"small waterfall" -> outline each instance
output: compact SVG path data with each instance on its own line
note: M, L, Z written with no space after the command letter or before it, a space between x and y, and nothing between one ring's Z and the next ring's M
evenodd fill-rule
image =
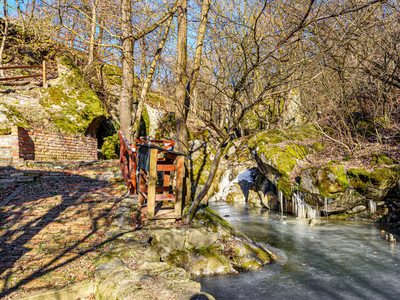
M217 193L211 197L209 201L218 201L223 199L227 197L225 196L228 194L231 183L230 179L231 171L229 168L223 175L219 184L219 189Z
M376 212L376 202L375 202L372 200L369 201L369 206L371 214L375 214Z
M293 211L299 219L312 219L312 218L316 219L319 215L319 211L315 209L312 208L301 196L301 192L294 192L293 194L293 198L292 200L294 208Z

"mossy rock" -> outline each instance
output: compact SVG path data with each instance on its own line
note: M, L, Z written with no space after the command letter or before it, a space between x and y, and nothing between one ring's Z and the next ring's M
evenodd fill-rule
M66 55L57 58L60 67L59 70L59 77L51 83L51 87L42 90L40 103L51 116L57 127L63 132L73 134L84 134L94 120L101 117L105 118L108 114L103 104L99 99L96 94L87 83L78 67L74 64L72 58Z
M344 171L343 166L327 166L323 168L314 167L302 170L301 175L301 190L311 193L317 193L324 197L330 197L338 193L343 193L346 189L350 187L349 183L346 176L346 172Z
M103 146L102 144L101 150L107 160L114 159L118 159L119 155L120 144L119 139L118 133L115 133L114 135L106 137L104 139Z
M369 137L376 136L376 130L378 130L382 129L386 121L382 118L374 118L376 119L370 118L365 118L358 121L358 122L356 126L358 133L366 137Z
M158 139L175 139L176 133L176 126L175 113L167 113L163 118L160 123L159 127L156 131L155 138Z
M351 169L347 171L347 177L348 175L350 185L357 191L361 194L370 199L374 199L374 201L382 200L387 193L394 188L400 179L400 166L394 166L389 168L376 168L370 172L364 169Z
M202 188L206 182L215 156L216 151L211 144L199 140L195 140L190 142L190 149L189 153L191 157L190 164L190 176L192 193L192 197L195 197ZM218 167L217 173L209 190L207 195L207 199L210 199L219 189L219 183L222 175L226 169L226 165L221 159L221 161Z
M14 125L27 129L30 129L31 127L26 119L17 109L10 105L4 103L0 103L0 135L6 135L11 134L11 127Z
M150 102L153 107L165 108L168 100L167 98L159 93L153 92L148 92L147 97L147 101Z
M107 82L108 84L112 85L116 85L121 86L122 84L122 71L119 67L109 64L104 64L99 67L101 70L104 78Z
M371 164L378 165L378 166L383 165L389 165L398 164L398 161L394 159L387 157L387 155L380 153L376 153L375 155L374 153L372 160L371 159Z
M248 141L249 149L253 157L257 162L260 170L267 179L271 182L282 192L286 199L291 199L292 195L292 188L289 179L291 173L299 160L304 160L307 155L322 151L326 148L323 144L315 142L310 146L304 146L301 142L319 137L319 133L312 125L300 125L282 129L273 129L258 133L251 137Z
M149 232L153 238L151 243L153 247L163 259L172 266L183 268L192 276L233 273L236 269L247 270L259 268L274 260L275 256L269 251L260 245L256 243L239 231L234 228L214 211L206 206L201 206L197 209L190 228L185 227L179 228L149 228ZM203 234L212 236L204 246L195 246L191 237L197 231L198 238ZM184 208L184 214L188 212L189 206ZM163 242L166 238L173 242L169 243Z

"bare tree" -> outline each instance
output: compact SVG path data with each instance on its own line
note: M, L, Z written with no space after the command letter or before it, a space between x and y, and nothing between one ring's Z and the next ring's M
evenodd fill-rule
M292 60L289 54L291 46L299 42L303 31L315 23L336 18L349 13L355 13L382 1L377 0L355 5L351 3L336 6L333 10L322 1L311 0L306 2L286 1L263 2L260 7L260 2L256 1L237 7L234 2L225 1L218 7L213 7L216 14L215 18L224 21L219 23L215 22L213 44L218 45L213 52L216 65L210 66L208 70L209 76L212 80L203 81L204 86L208 87L208 95L209 107L218 106L224 101L228 101L230 120L229 126L221 128L213 117L212 110L203 110L201 116L204 122L217 133L219 138L214 159L206 182L203 188L192 203L185 222L190 223L199 204L206 195L214 179L222 155L231 137L248 111L263 101L269 96L284 93L288 83L293 82L293 77L301 61ZM256 83L257 73L262 75L261 79L263 83L258 89L253 89ZM229 82L228 86L220 84ZM200 109L201 107L198 102L194 99ZM257 90L257 94L252 93Z
M8 9L7 0L3 0L3 4L4 22L4 27L2 32L3 36L2 41L0 48L0 67L4 66L3 65L3 55L6 41L8 33L9 22ZM4 79L4 70L0 70L0 74Z

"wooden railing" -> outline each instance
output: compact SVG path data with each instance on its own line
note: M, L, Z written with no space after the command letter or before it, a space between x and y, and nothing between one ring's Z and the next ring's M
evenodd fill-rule
M0 81L6 81L22 79L28 78L41 77L43 78L43 87L47 87L47 72L46 63L47 62L43 61L42 65L18 66L0 67L0 70L4 70L21 69L28 69L39 68L43 69L41 74L27 75L12 77L0 78Z
M176 219L181 218L184 203L185 163L185 155L169 150L174 143L173 141L159 140L146 141L145 139L135 140L135 144L129 144L121 131L118 131L121 146L119 164L126 184L131 194L138 194L140 206L147 200L147 219ZM156 215L156 204L163 201L174 201L174 207L173 212L168 214ZM144 165L138 161L139 151L148 152L149 158L149 163L148 170L141 168ZM163 172L162 186L157 186L157 172ZM161 143L168 146L159 147L153 145ZM159 153L163 153L163 158L157 158ZM174 180L170 177L174 173Z

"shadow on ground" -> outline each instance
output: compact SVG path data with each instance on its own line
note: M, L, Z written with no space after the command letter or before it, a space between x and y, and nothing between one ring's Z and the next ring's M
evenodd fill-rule
M0 297L6 297L17 291L34 290L38 288L48 288L87 280L94 276L94 271L98 262L98 258L110 242L119 236L107 238L105 234L111 222L107 218L112 210L117 206L126 191L125 185L121 183L110 183L105 181L91 180L82 176L74 176L73 180L67 180L60 175L43 181L20 184L23 190L7 204L0 208ZM10 167L0 169L3 173L7 168L7 172L20 172L25 170L16 170ZM55 174L65 175L63 172L51 172Z

